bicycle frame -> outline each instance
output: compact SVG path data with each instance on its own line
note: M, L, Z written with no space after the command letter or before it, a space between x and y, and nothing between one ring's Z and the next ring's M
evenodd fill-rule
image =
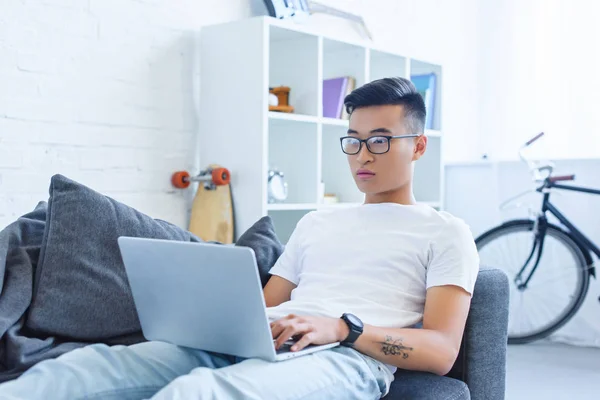
M560 212L558 208L551 203L549 199L551 193L547 190L552 188L572 191L596 195L600 195L600 190L590 188L560 184L556 183L549 178L545 180L544 185L536 190L544 194L541 213L538 218L534 230L536 237L530 254L527 260L515 278L515 282L519 289L525 289L538 266L542 254L547 225L546 213L548 212L553 215L567 228L569 232L577 241L582 246L591 251L600 257L600 249ZM524 282L522 280L522 275L535 253L537 247L538 252L535 264Z
M545 193L542 212L548 211L558 219L562 224L566 226L576 239L590 250L600 257L600 248L597 246L578 229L549 201L549 193ZM548 187L553 188L597 195L600 195L600 190L596 189L559 184L550 182Z

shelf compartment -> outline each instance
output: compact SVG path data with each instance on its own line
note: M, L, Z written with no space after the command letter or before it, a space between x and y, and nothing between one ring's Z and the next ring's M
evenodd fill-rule
M428 139L427 148L423 156L415 162L413 182L413 191L416 201L431 204L437 204L438 207L441 200L442 168L440 162L442 147L442 137L430 137Z
M316 36L271 25L269 39L269 87L285 86L290 87L289 105L294 107L294 114L318 116L319 111L318 96L319 83L318 79L319 69L318 65L319 53L319 40Z
M353 88L361 86L365 83L367 78L366 73L366 56L367 52L366 48L338 41L325 38L323 41L323 80L346 77L350 77L354 79L354 83ZM347 90L340 96L345 97L348 92ZM321 109L321 116L326 116ZM340 118L334 117L328 116L331 118Z
M314 209L305 209L303 210L272 210L268 211L268 215L271 217L277 237L283 244L287 244L291 235L301 218Z
M364 200L364 194L359 191L356 185L348 164L347 157L342 151L340 146L339 137L347 135L347 127L339 126L331 126L323 125L322 130L322 169L321 174L324 187L324 193L333 193L337 195L340 203L362 203Z
M415 84L418 76L424 76L433 74L435 78L435 88L427 95L420 91L424 98L428 115L427 120L431 118L430 122L426 123L425 129L439 130L438 131L442 129L441 122L441 112L442 101L441 96L442 74L441 66L413 59L410 59L410 78ZM433 100L429 103L427 96L432 96ZM419 80L425 80L425 78L419 78ZM432 110L430 104L434 105Z
M269 203L267 207L268 211L274 211L295 210L309 210L317 208L317 203Z
M318 156L317 135L318 123L283 119L269 119L268 168L273 168L282 172L288 184L288 197L285 202L277 204L302 204L307 203L312 204L316 203L318 186L317 181L317 164Z
M390 77L399 77L408 78L407 67L407 58L397 55L377 50L371 50L369 57L369 81Z

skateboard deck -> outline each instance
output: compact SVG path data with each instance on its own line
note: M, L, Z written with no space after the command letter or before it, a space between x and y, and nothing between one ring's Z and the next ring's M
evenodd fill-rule
M229 172L224 168L216 164L212 164L196 178L191 178L192 181L198 180L198 187L193 202L188 230L200 238L205 241L215 241L226 244L233 244L234 236L234 220L231 190L229 182ZM174 175L174 180L177 175L182 173L179 172ZM178 175L178 180L182 177ZM174 181L175 186L179 187Z

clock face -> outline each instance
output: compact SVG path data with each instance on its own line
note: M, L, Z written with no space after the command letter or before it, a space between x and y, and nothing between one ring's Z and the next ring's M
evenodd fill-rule
M276 173L269 179L269 190L272 198L278 201L284 201L287 197L287 185L284 178L281 174Z

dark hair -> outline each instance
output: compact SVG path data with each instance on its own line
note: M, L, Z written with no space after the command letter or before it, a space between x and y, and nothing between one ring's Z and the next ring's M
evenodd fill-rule
M423 133L425 124L426 112L425 104L423 98L417 91L415 86L410 80L399 77L377 79L354 90L346 96L344 101L347 112L350 114L356 109L364 107L382 105L402 105L404 110L406 122L411 133Z

